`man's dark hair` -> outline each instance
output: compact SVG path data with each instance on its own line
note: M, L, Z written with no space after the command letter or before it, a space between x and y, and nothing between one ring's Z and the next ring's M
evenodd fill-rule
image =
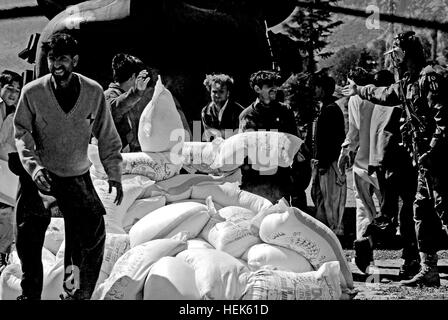
M255 86L262 88L264 84L265 85L272 86L280 86L281 84L281 79L280 75L276 72L272 71L268 71L262 70L264 71L260 71L253 73L250 77L250 86L253 90Z
M363 68L361 67L357 67L355 68L354 68L349 71L348 77L352 80L357 84L363 86L371 84L373 84L374 80L373 75Z
M126 81L132 77L132 75L140 73L145 67L144 63L138 58L128 54L123 53L119 53L114 56L112 60L112 64L113 78L115 82L122 83Z
M23 78L17 73L10 70L4 70L0 75L0 88L2 88L6 85L10 85L14 83L12 82L18 82L21 87L22 85Z
M395 79L393 73L388 70L384 70L386 69L376 72L374 76L374 82L375 86L379 87L383 87L393 85L391 84L395 83Z
M50 36L48 41L42 43L42 47L43 51L47 53L52 50L55 57L56 56L67 55L74 56L79 54L79 49L77 41L72 36L67 33L61 32L57 32Z
M211 75L206 75L206 77L203 83L207 90L208 90L210 93L212 84L216 83L222 85L226 85L227 89L230 91L232 90L234 83L234 79L228 75L226 74L213 74Z

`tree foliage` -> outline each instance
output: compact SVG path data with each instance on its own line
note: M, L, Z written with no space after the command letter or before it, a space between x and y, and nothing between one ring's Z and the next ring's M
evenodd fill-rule
M285 27L285 29L289 36L298 41L303 50L308 54L308 62L307 71L312 72L315 70L316 61L315 57L317 56L323 59L329 58L332 54L332 52L323 52L323 51L329 43L327 39L332 33L334 29L343 23L342 21L334 21L331 12L327 10L319 10L309 8L296 10L294 16L293 14L291 23ZM337 2L337 0L321 0L320 3L325 4L333 4Z

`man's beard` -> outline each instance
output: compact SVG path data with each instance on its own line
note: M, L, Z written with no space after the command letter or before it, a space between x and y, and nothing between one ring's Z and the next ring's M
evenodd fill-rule
M60 73L56 73L56 70L51 70L53 71L51 73L54 78L57 82L60 82L68 80L70 75L70 71L69 73L66 69L57 69L57 70L61 70L64 72Z

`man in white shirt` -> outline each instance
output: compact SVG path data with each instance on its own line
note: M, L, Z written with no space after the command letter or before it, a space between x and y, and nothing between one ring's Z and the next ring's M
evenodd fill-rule
M354 243L355 253L356 251L355 261L360 270L364 272L368 266L373 260L373 243L371 237L363 237L368 226L376 216L376 209L372 194L376 194L377 198L381 198L378 181L376 175L369 175L368 170L370 154L370 131L372 114L375 107L373 103L362 99L358 96L354 96L350 98L348 105L349 121L349 129L341 149L341 153L338 162L339 169L343 174L350 161L350 154L356 153L353 165L353 183L356 205L356 239ZM350 72L349 77L356 79L357 83L369 84L373 82L373 77L365 70L361 68L356 68Z

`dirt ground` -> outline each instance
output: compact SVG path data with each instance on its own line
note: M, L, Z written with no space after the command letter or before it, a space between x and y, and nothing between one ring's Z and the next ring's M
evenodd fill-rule
M439 261L438 266L441 279L441 286L438 288L409 288L400 286L398 274L400 266L404 262L400 258L401 252L397 250L374 250L375 265L369 267L365 275L356 267L354 263L350 262L355 283L355 289L357 293L353 300L448 300L448 251L439 251ZM354 254L354 250L345 250L348 261L352 261Z

